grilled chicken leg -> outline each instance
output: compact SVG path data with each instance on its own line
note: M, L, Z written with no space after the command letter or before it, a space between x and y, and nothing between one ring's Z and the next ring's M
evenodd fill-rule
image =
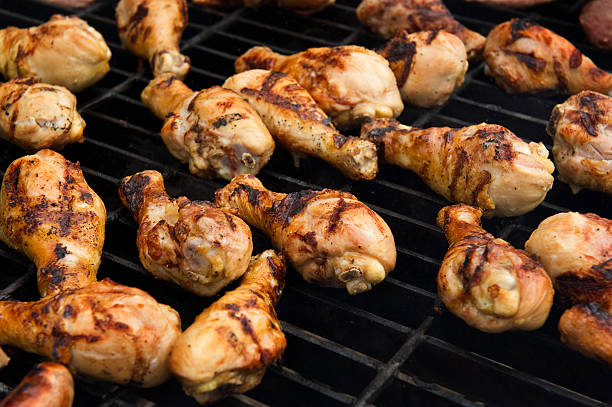
M85 123L77 111L75 96L63 87L44 84L32 78L15 79L0 85L0 137L5 139L27 150L38 150L46 148L59 149L70 143L82 142Z
M554 293L550 279L543 268L524 251L516 249L504 240L495 238L480 227L481 209L460 204L443 208L439 213L437 219L438 226L444 231L450 246L440 268L437 281L438 285L438 295L451 312L464 320L468 325L486 332L497 333L512 329L533 330L542 326L547 319L552 303Z
M182 79L190 69L190 59L180 53L179 45L182 34L187 24L188 12L186 0L121 0L116 6L116 19L120 37L124 45L138 57L149 61L154 77L164 73L172 73Z
M96 273L100 263L105 230L106 212L103 202L87 184L78 163L72 163L59 154L50 150L43 150L34 155L26 156L13 161L5 172L0 195L0 239L12 248L24 252L38 267L38 287L42 297L70 288L78 288L96 281Z
M583 90L591 90L612 95L612 75L596 67L593 62L564 38L543 27L524 20L514 19L494 27L487 37L484 54L487 65L484 72L493 77L498 85L510 93L554 90L560 93L577 93Z
M375 145L368 141L341 135L324 112L320 109L307 91L288 75L278 72L254 69L232 76L224 83L223 87L233 90L245 98L258 113L276 141L284 147L293 152L313 155L326 161L340 170L350 179L374 179L378 168Z
M357 127L364 121L379 117L398 117L404 109L393 74L384 58L374 52L359 46L341 46L330 48L313 48L287 57L274 52L270 48L258 46L252 48L236 60L235 65L236 73L252 69L264 69L283 72L289 75L308 91L319 106L334 122L340 128Z
M237 175L246 173L255 174L268 162L274 150L274 141L268 130L255 110L235 92L216 86L195 93L172 74L163 74L152 80L142 93L141 97L144 103L160 118L166 120L160 134L162 139L173 156L184 162L189 162L190 171L196 175L207 178L217 176L229 180Z
M191 201L185 197L171 200L165 191L162 175L156 171L144 171L122 179L119 188L119 195L124 206L128 207L139 224L137 243L142 265L157 278L174 282L189 291L202 296L214 295L222 288L242 275L246 270L252 251L252 242L250 228L239 218L206 202Z
M516 216L528 212L541 203L552 186L554 166L547 158L548 152L542 144L526 143L504 127L498 125L482 124L456 129L446 127L421 129L405 126L394 120L380 119L362 126L362 135L377 144L381 159L415 172L435 191L451 201L467 203L481 207L490 216Z
M267 250L252 259L248 269L238 288L226 294L198 316L193 324L179 337L171 352L169 363L171 371L181 382L186 393L193 397L202 405L235 393L243 393L259 384L268 366L278 360L285 349L286 341L274 309L284 288L285 264L284 258L275 254L273 250Z
M0 70L5 77L9 79L31 76L39 78L42 82L65 87L71 91L78 92L92 85L104 77L109 70L109 61L111 57L111 53L101 34L78 17L67 17L54 14L48 22L39 26L23 29L10 27L0 30Z
M287 194L277 193L267 190L258 179L252 176L240 175L214 194L218 206L235 209L246 222L268 234L274 246L287 256L294 267L306 281L333 287L345 287L351 295L367 291L384 279L389 271L395 267L396 251L393 236L388 226L379 215L348 193L327 189L320 191L310 190Z
M259 7L264 5L271 4L281 8L287 9L296 13L308 15L320 11L336 2L333 0L192 0L197 4L208 7L233 6Z
M74 395L74 382L71 373L67 368L60 364L49 362L45 362L35 366L24 378L0 403L0 407L68 407L72 406Z

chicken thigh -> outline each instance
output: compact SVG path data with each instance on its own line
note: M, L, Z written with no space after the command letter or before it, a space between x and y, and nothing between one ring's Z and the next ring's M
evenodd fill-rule
M51 362L44 362L35 366L24 378L0 403L0 407L71 407L74 399L74 382L70 371L63 365Z
M335 3L335 0L192 0L197 4L208 7L223 6L237 6L258 7L269 4L292 11L296 13L308 15L320 11L329 6Z

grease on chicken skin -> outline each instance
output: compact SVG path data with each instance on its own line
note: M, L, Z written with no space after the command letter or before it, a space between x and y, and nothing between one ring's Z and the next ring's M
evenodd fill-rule
M71 374L69 370L61 364L50 362L46 362L35 365L24 378L0 403L0 407L71 407L74 399L74 382Z
M226 7L235 6L260 7L264 5L272 5L292 11L299 14L309 15L322 10L335 3L335 0L192 0L197 4L208 7Z
M497 333L509 330L535 330L542 326L547 319L552 303L554 293L550 279L541 265L532 259L525 251L516 249L504 240L495 238L481 227L480 221L482 209L460 204L443 208L438 214L437 223L444 232L450 245L440 268L437 279L438 295L451 312L462 319L470 326L486 332Z

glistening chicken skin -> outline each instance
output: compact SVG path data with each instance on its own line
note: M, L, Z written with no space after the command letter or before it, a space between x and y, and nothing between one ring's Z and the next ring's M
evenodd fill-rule
M50 362L46 362L35 365L24 378L0 403L0 407L71 407L74 399L74 382L71 374L69 370L61 364Z

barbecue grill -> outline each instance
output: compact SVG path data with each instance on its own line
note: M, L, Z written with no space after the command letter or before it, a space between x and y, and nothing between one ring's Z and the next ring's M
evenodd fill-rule
M394 234L398 251L397 267L386 280L367 293L351 297L343 290L310 286L293 270L289 271L285 292L277 308L288 343L282 362L270 368L260 385L246 394L233 396L218 403L224 406L297 406L358 405L495 406L560 405L603 406L612 402L612 371L604 364L578 355L561 344L556 326L563 309L554 306L546 325L537 331L488 334L474 330L445 310L436 295L435 276L448 244L435 223L436 214L447 202L432 192L414 173L383 164L375 181L350 181L321 160L305 158L297 169L289 152L278 148L259 176L266 187L282 192L325 187L349 191L373 208L388 222ZM180 311L184 327L217 298L200 298L152 277L141 267L135 245L136 225L117 197L116 184L120 178L148 168L162 172L170 196L185 195L192 199L211 200L215 189L223 185L220 180L206 181L190 174L187 167L172 157L157 134L162 124L140 101L139 95L151 76L146 67L120 45L114 17L115 2L101 1L75 12L32 1L0 0L0 27L39 25L55 13L77 14L102 33L112 51L111 70L101 82L77 95L80 111L87 123L84 144L68 146L62 153L71 161L80 161L88 183L104 200L108 213L106 241L99 277L144 289L160 301ZM375 49L385 43L360 25L354 15L358 0L338 0L335 6L307 18L271 8L213 10L190 5L189 24L183 36L182 52L191 57L193 66L185 82L195 90L220 84L233 73L233 60L253 45L266 45L281 53L293 53L310 47L356 44ZM505 126L523 138L552 146L544 128L553 106L567 98L562 96L508 95L484 75L482 62L471 64L464 86L442 107L427 110L407 107L399 120L415 127L443 126L460 127L485 121ZM578 22L579 2L567 0L522 11L495 9L461 0L444 1L461 23L485 35L495 25L514 17L528 17L570 40L604 70L612 70L611 56L587 44ZM545 202L532 212L518 218L485 220L487 230L520 248L541 220L560 211L592 212L610 218L611 197L590 191L573 196L566 184L556 181ZM111 384L78 380L74 406L197 406L194 400L185 395L175 379L154 389L125 388ZM0 300L37 300L35 269L28 259L0 243ZM36 356L8 348L12 363L0 372L0 391L3 397L38 360ZM18 148L0 139L0 176L11 161L26 153ZM269 247L269 241L260 233L253 230L255 254Z

